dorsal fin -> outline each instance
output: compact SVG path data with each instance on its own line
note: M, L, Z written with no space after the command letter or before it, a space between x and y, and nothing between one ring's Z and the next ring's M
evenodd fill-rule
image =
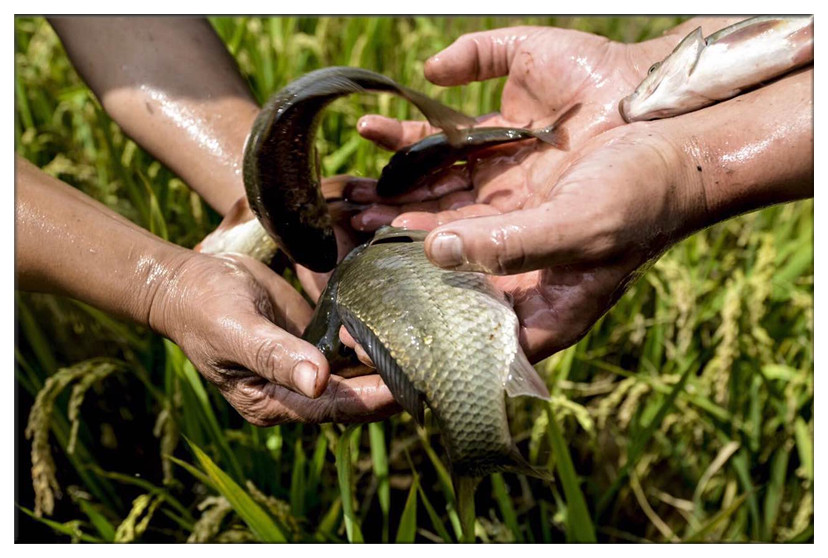
M370 242L371 245L396 242L417 242L424 241L429 231L413 229L407 229L399 227L384 226L377 230L374 237Z

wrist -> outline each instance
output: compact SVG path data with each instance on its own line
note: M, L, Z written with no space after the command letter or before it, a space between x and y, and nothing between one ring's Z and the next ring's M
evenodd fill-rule
M188 297L187 288L188 283L187 279L189 269L197 265L199 260L209 257L173 245L172 250L164 250L150 257L143 258L136 267L136 283L141 285L141 294L136 298L141 307L136 312L143 317L142 321L155 332L174 340L175 333L170 325L176 323L175 317L180 311L179 301Z
M813 99L812 86L813 68L790 75L757 90L707 108L677 117L653 122L673 145L680 159L675 175L687 201L683 226L685 235L735 216L771 205L813 196Z

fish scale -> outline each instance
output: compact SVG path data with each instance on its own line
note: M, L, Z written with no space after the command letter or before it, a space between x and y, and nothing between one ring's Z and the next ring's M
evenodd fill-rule
M453 469L459 475L480 476L499 470L514 470L531 474L537 473L519 456L511 437L506 410L504 386L513 375L536 374L526 360L518 341L518 320L511 306L483 274L443 270L431 264L425 256L422 242L393 242L370 245L350 261L343 262L333 282L337 291L333 301L351 333L368 351L395 397L416 417L420 403L406 394L415 393L432 411L440 427ZM544 387L541 392L520 394L548 397ZM383 350L394 364L385 364L381 356ZM372 335L379 342L374 345L367 338Z

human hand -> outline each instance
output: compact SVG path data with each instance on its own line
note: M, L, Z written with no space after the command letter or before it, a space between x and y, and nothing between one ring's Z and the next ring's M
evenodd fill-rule
M540 27L516 27L465 35L426 62L426 78L440 85L456 85L508 75L504 88L500 114L482 119L481 125L539 128L552 123L567 109L580 102L582 108L565 126L573 149L603 131L625 123L617 110L618 101L635 88L653 62L670 52L676 40L666 37L631 45L614 42L599 36L572 30ZM393 204L375 206L353 219L355 229L372 230L405 211L453 209L474 205L460 213L487 211L483 206L506 212L522 205L537 184L548 182L567 154L538 144L528 145L524 142L484 152L471 159L465 173L458 177L457 169L451 170L425 188L395 199ZM436 131L424 122L402 122L370 114L359 121L358 130L365 137L386 148L396 150ZM375 197L368 184L354 192L354 201L385 201ZM476 191L450 193L472 183Z
M205 378L214 384L233 407L249 422L262 426L291 422L364 422L382 419L399 410L393 397L378 375L372 374L347 379L330 375L330 369L323 355L312 345L298 338L311 316L311 309L298 292L261 262L242 255L211 256L190 253L174 270L152 301L149 317L150 327L177 343Z
M636 45L603 44L604 57L595 57L596 65L586 64L597 43L594 37L584 40L569 60L590 69L588 77L596 77L604 61L614 60L615 80L585 80L573 90L572 72L562 74L568 102L582 102L585 108L570 123L573 150L564 153L535 145L489 151L470 161L465 179L451 170L453 186L439 180L394 200L395 205L372 209L352 219L356 228L371 229L391 221L397 226L433 229L424 246L431 260L442 267L518 275L492 278L496 285L512 294L522 326L521 342L536 360L576 342L618 298L644 265L681 237L724 218L765 205L812 195L808 156L813 134L808 72L794 76L730 102L667 122L624 126L615 110L626 74L618 49L625 48L628 63L634 58ZM526 53L527 35L515 45L507 31L499 42L491 35L458 41L426 65L429 78L441 75L433 69L447 59L460 59L479 76L509 71L503 102L504 116L512 105L516 114L533 109L540 115L547 95L562 100L556 89L527 88L551 72L533 75L529 64L521 64L521 52L527 60L546 60L550 69L557 63L546 55L557 47L549 45L547 53ZM361 122L361 133L387 147L398 147L430 132L423 125L368 117ZM378 200L374 192L358 190L354 199L363 202ZM463 76L462 67L447 65L446 75ZM758 119L755 111L762 106L775 108ZM649 62L663 58L663 53L640 58ZM658 40L649 43L660 48L673 48ZM577 119L594 118L579 129ZM472 191L452 191L470 183ZM798 164L779 164L796 158Z
M500 212L488 205L480 214L458 210L406 213L394 219L394 225L431 231L425 246L430 259L442 267L490 273L493 284L511 295L521 326L521 343L531 359L537 360L575 343L618 299L644 266L690 230L704 208L704 193L699 183L684 175L682 154L651 124L619 127L602 134L570 153L561 166L561 176L555 178L544 188L537 187L521 208ZM340 334L344 344L355 347L353 339L344 331ZM462 237L462 246L456 249L451 242Z

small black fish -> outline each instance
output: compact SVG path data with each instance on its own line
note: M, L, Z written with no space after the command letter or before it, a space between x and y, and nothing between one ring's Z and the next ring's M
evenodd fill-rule
M330 216L320 189L320 175L314 145L320 112L337 98L363 91L390 92L403 97L418 107L432 124L444 130L451 140L458 142L462 132L457 127L474 125L473 119L417 92L400 85L385 76L364 69L345 67L329 67L309 73L292 82L269 99L256 119L244 149L243 178L250 207L266 230L292 260L314 271L322 272L329 271L336 265L337 247Z
M443 133L431 135L418 142L396 152L389 162L383 169L377 184L377 192L380 196L388 197L408 192L426 178L451 167L456 162L467 158L471 154L482 149L502 144L530 139L536 139L562 150L567 150L569 142L568 133L561 126L579 111L582 104L578 103L564 113L550 126L537 130L518 128L494 127L485 127L462 130L461 142L452 141Z

